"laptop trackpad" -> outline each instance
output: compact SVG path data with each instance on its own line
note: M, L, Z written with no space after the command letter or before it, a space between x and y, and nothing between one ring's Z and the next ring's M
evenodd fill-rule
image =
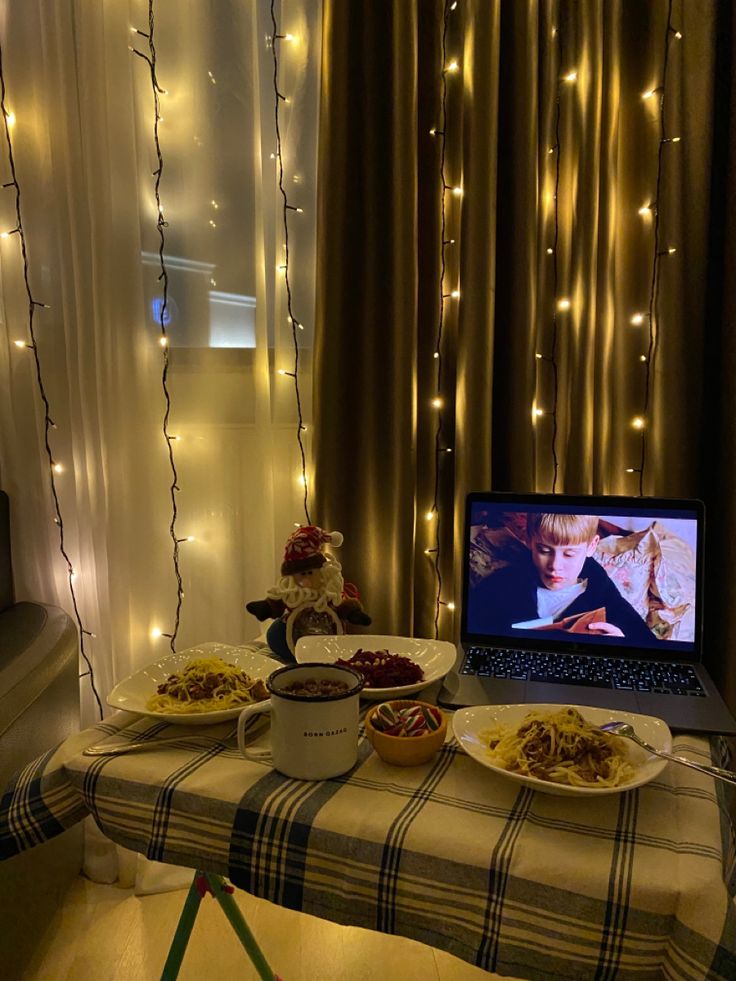
M630 712L639 712L637 698L634 692L600 688L589 686L572 686L561 684L551 684L539 682L528 682L526 686L526 693L527 701L535 703L570 704L622 710Z
M527 694L528 683L523 680L497 679L468 675L459 676L453 672L446 677L445 684L438 698L439 704L454 707L493 704L522 704L528 701Z

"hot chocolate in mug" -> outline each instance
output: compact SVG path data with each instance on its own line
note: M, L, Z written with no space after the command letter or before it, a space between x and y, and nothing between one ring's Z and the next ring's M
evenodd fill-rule
M359 710L359 695L365 683L361 675L351 668L323 663L289 665L273 672L266 682L271 700L256 703L243 709L238 720L238 744L241 754L249 759L272 762L275 769L289 777L306 780L320 780L341 775L353 767L357 761ZM245 745L245 724L252 716L265 712L271 713L271 751L251 749Z

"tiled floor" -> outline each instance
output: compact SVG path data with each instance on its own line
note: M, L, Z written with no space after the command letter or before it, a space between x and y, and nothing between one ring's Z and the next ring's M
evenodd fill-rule
M130 889L97 884L80 877L73 885L23 978L29 981L158 981L186 893L182 890L140 897ZM237 901L273 969L286 981L488 981L496 977L455 958L410 940L342 926L287 910L236 891ZM203 900L179 976L183 981L202 981L233 977L246 981L259 977L216 902L209 895Z

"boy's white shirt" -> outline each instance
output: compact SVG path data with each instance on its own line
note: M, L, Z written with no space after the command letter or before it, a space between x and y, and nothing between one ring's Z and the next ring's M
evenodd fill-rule
M583 579L570 586L557 590L552 590L545 587L537 587L537 606L538 616L542 619L550 618L550 622L556 620L560 614L569 607L576 598L584 592L587 587L588 579Z

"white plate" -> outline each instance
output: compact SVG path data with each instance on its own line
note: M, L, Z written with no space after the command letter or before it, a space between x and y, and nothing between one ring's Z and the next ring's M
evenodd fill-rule
M508 771L493 764L488 757L488 748L479 734L497 724L518 725L531 710L552 712L569 706L554 704L516 704L479 706L456 711L452 721L454 734L461 747L477 762L504 777L545 793L558 796L598 796L626 791L647 783L659 775L667 765L668 761L647 753L630 740L623 738L629 760L635 768L634 780L616 787L575 787L555 783ZM587 721L598 726L606 722L619 721L630 723L638 735L656 749L667 752L671 751L672 741L671 733L665 722L657 718L623 711L573 705Z
M295 657L298 663L322 662L331 663L339 658L348 659L360 649L369 651L386 650L391 654L405 656L420 666L424 674L424 679L414 684L392 688L364 688L360 696L372 700L384 700L388 698L403 698L415 694L446 675L457 659L457 650L454 645L446 641L377 635L352 635L310 635L301 637L296 644Z
M130 676L116 685L107 697L107 703L114 708L136 713L176 724L197 725L212 724L236 718L244 706L204 713L165 713L146 710L146 701L155 694L158 686L170 676L183 668L192 660L205 657L218 657L242 669L252 678L264 680L282 664L258 652L251 647L236 647L213 642L207 642L187 650L168 655Z

